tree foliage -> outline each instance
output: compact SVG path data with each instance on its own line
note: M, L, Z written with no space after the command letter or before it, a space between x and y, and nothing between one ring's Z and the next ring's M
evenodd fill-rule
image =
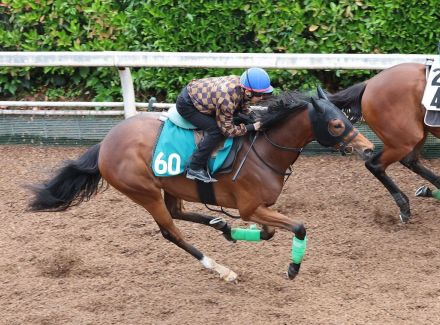
M276 53L436 53L440 34L440 14L437 0L341 0L337 1L315 0L262 0L258 1L242 0L161 0L157 1L147 0L4 0L0 5L0 45L2 51L146 51ZM65 96L88 96L96 101L107 100L122 100L118 74L114 68L59 68L47 67L43 68L0 68L0 91L4 98L27 92L43 92L50 98ZM183 86L191 79L209 76L241 73L242 69L189 69L167 68L138 68L132 70L138 100L144 100L153 95L173 102ZM334 90L368 78L375 72L365 71L269 70L274 85L279 89L295 88L309 89L319 82L328 88Z

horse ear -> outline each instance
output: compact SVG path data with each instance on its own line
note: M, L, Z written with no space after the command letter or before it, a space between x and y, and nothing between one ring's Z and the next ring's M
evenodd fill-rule
M313 106L318 113L323 113L324 111L312 96L311 98L311 102Z
M328 99L325 93L319 84L317 86L318 99L319 98L323 99L328 100Z

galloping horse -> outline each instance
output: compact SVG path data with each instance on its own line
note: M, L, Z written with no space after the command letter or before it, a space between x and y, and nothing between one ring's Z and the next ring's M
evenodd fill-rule
M411 212L408 198L385 172L387 167L398 160L403 165L427 180L435 186L440 189L440 177L422 165L419 159L421 149L429 132L440 139L440 128L427 126L424 122L424 115L426 110L422 104L422 98L426 84L426 67L422 64L406 63L394 66L381 72L369 80L352 86L335 94L327 94L330 101L346 112L350 120L354 123L363 117L365 121L383 143L383 149L365 163L367 168L385 187L391 194L400 209L400 218L404 223L410 218Z
M226 267L216 262L188 243L173 221L177 219L208 225L222 232L226 239L231 240L231 228L225 220L183 210L182 200L200 202L195 181L188 179L181 175L169 177L155 177L151 166L153 150L162 123L158 117L161 113L143 113L123 121L110 130L101 143L95 145L75 161L69 161L47 182L33 188L35 196L29 205L30 211L62 211L72 206L88 200L98 192L103 179L115 188L148 211L157 223L164 238L172 242L199 260L205 268L216 271L225 281L234 281L238 275ZM297 92L288 92L267 101L269 108L261 117L262 125L265 131L254 133L253 140L246 138L230 173L216 175L218 182L213 185L218 206L238 209L240 216L244 221L253 222L261 225L261 239L268 240L275 234L275 227L280 227L292 232L298 240L305 241L306 231L304 225L268 208L275 203L282 189L287 169L295 162L304 146L316 138L324 146L331 146L343 150L349 144L366 160L372 153L374 145L355 129L342 112L325 98L323 91L319 87L318 98L309 98ZM299 270L300 262L289 263L288 272L289 279L295 277ZM241 166L245 166L234 181L231 177Z

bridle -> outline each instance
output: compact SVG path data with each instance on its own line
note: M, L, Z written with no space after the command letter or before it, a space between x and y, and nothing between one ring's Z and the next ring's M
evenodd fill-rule
M343 133L337 136L332 135L329 130L325 131L324 125L322 125L323 119L318 118L318 113L314 110L309 110L309 115L314 133L316 141L323 146L328 147L338 145L338 150L343 156L347 154L349 145L360 132L350 124L347 125L348 119L343 115L335 114L330 111L325 111L320 114L326 114L328 118L323 121L327 121L330 119L341 119L345 125L345 129Z
M260 132L259 131L250 134L250 146L247 151L240 164L232 180L235 181L243 165L246 160L251 149L260 161L267 167L275 173L282 176L286 177L284 183L286 182L292 173L292 165L294 162L293 160L291 164L289 164L288 171L280 171L278 170L267 162L264 159L257 151L254 145L256 140L261 133L263 134L264 138L270 145L279 150L290 152L294 152L299 154L303 151L304 147L299 148L297 147L289 147L280 145L274 142L269 136L266 131ZM325 146L330 146L338 144L338 149L341 155L346 155L348 151L349 145L353 140L360 132L355 128L353 127L339 136L335 138L336 142L334 143L323 144ZM317 132L318 127L316 119L311 118L312 126L314 130L315 137L318 143L322 144L315 136L322 132ZM327 139L322 140L325 142L328 138L328 134L326 135Z
M292 173L292 168L293 162L288 166L289 171L286 172L280 171L276 169L264 160L261 156L256 150L254 143L259 134L257 131L250 145L252 150L262 163L274 172L282 176L287 176L284 182L285 183L288 179ZM357 129L353 128L352 132L347 139L342 138L339 144L338 142L339 146L338 150L344 157L347 153L347 149L351 146L348 146L359 133ZM266 131L263 131L264 139L274 147L282 151L295 152L299 154L303 151L304 147L299 148L297 147L288 147L277 144L271 139L269 137Z
M340 141L339 144L339 149L338 149L342 156L345 156L349 151L346 149L350 147L349 145L353 140L359 133L359 131L355 128L353 128L352 133L348 138L347 140L342 139L341 143Z

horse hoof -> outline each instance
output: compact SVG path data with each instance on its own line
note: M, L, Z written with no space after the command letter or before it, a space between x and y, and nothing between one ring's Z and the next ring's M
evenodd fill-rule
M236 239L235 241L231 236L231 231L230 227L224 219L220 217L213 219L208 224L217 230L223 231L222 232L222 233L225 239L231 242L236 243Z
M425 185L420 187L416 190L415 195L417 197L431 197L432 195L432 191Z
M299 272L300 264L290 263L287 271L287 275L290 280L292 280L297 276Z
M408 222L410 218L410 214L404 213L400 213L399 216L402 223L406 223Z
M287 278L290 280L296 279L294 278L296 277L298 273L292 272L294 273L290 273L289 270L286 274Z
M232 238L230 234L224 233L223 234L224 238L230 242L234 243L238 242Z
M226 282L230 283L231 282L238 282L238 276L235 272L231 271L229 273L223 276L222 275L222 279Z

